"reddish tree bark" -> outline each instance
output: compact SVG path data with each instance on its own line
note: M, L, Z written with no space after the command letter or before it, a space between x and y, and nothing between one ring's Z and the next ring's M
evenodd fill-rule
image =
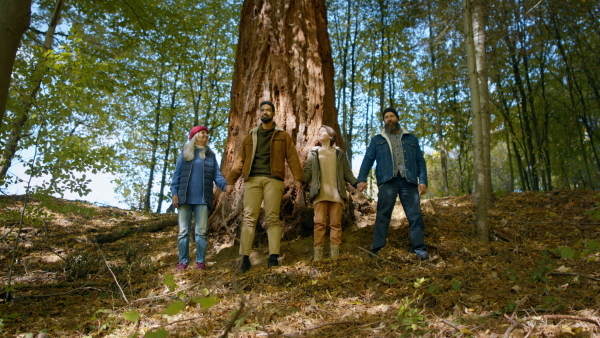
M245 136L259 124L258 105L265 100L272 101L276 107L274 121L289 133L295 141L301 162L305 162L309 149L316 145L318 128L323 124L332 126L340 136L334 94L334 71L327 26L325 0L246 0L243 4L231 96L231 109L229 117L228 139L222 158L221 169L225 177L229 171ZM231 197L221 194L217 196L210 224L217 228L227 225L230 231L241 224L243 178L236 183L236 190ZM292 175L288 168L286 183L287 190L282 201L282 216L285 221L284 235L292 228L298 229L298 222L312 223L312 219L298 210L307 209L305 196L291 196Z

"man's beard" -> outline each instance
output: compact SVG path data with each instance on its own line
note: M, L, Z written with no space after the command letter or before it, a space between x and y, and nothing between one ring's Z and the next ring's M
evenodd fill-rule
M266 117L262 117L261 120L261 122L266 124L267 123L271 122L273 119L273 117L268 118Z
M391 123L387 124L386 122L385 129L387 133L393 134L400 130L400 127L399 122L395 122L397 123Z

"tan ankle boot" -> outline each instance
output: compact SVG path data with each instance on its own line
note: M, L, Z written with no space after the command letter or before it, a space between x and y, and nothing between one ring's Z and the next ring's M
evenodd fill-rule
M339 257L339 245L330 245L330 255L332 260L337 260Z
M319 247L314 247L314 256L313 261L321 261L323 258L323 246L317 246Z

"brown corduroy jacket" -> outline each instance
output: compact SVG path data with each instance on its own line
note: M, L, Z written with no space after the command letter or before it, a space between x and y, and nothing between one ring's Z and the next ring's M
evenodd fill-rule
M295 145L290 135L281 128L276 126L271 141L271 158L270 162L271 168L271 175L279 178L285 180L285 161L287 161L295 181L302 181L303 174L298 155ZM243 141L242 146L235 158L232 169L227 176L227 185L233 185L239 177L243 176L244 180L248 180L252 166L256 150L258 129L260 125L250 132Z

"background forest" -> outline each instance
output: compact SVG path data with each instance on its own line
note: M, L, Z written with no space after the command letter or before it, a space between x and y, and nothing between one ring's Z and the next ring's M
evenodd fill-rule
M235 58L241 1L170 1L150 0L57 2L44 0L33 1L31 25L23 38L14 67L6 114L0 130L0 182L4 188L25 183L32 177L45 177L45 183L32 188L40 192L55 194L71 191L88 194L89 173L107 172L114 175L119 198L134 209L164 212L170 203L169 185L176 158L191 126L203 123L211 129L211 145L220 153L226 141L233 66ZM505 1L485 2L487 57L490 93L492 184L494 191L556 190L581 188L598 189L600 184L599 132L600 112L600 3L593 1ZM427 153L430 186L428 197L469 194L473 185L472 131L461 1L328 0L329 32L335 65L336 107L346 150L357 170L367 142L381 127L380 111L389 105L398 108L402 124L418 136ZM26 166L26 176L14 175L16 166Z

